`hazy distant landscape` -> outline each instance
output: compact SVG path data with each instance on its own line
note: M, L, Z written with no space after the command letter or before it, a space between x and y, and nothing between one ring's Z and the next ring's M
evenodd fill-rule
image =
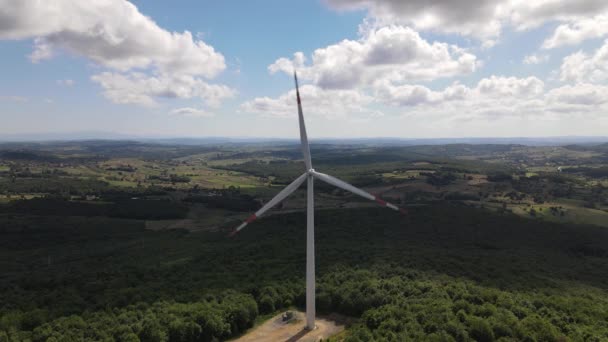
M234 227L304 169L298 144L273 142L182 145L129 141L95 141L41 142L0 144L0 250L1 276L0 340L134 340L207 341L233 338L282 309L302 307L304 298L304 190L298 191L270 214L231 240L226 234ZM312 144L316 168L346 180L409 210L404 217L336 189L319 185L316 193L318 286L316 303L320 313L341 315L349 322L346 330L333 339L349 341L390 340L484 341L537 340L603 341L608 334L608 144L598 142L557 146L530 146L518 144L462 144L398 146L382 143Z

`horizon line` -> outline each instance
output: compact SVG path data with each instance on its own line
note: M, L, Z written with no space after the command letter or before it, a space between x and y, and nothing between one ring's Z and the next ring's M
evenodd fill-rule
M107 133L108 136L103 136L105 132L94 133L87 137L87 133L72 132L70 133L49 133L11 134L7 137L0 136L0 143L53 142L102 141L144 141L183 140L237 140L241 141L245 140L268 141L298 141L298 138L288 137L239 136L213 136L209 135L203 136L170 136L136 135L113 133ZM330 136L310 138L311 141L320 141L324 140L337 141L360 140L373 140L414 141L426 140L430 141L449 140L583 140L587 139L596 141L603 140L608 141L608 135L553 135L551 136L471 136L451 137L447 136L441 137L411 137L377 136L367 137L363 136L345 137L335 137ZM81 134L83 136L68 137L62 138L57 136L64 135L77 135Z

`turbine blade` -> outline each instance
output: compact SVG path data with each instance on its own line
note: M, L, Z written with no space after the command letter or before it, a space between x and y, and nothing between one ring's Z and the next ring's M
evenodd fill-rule
M380 204L396 211L399 211L403 214L407 214L407 210L403 208L400 208L390 203L385 201L378 196L369 193L352 185L332 176L319 172L313 171L312 173L314 177L323 181L327 183L365 198L371 200L375 201Z
M267 211L282 201L296 190L307 178L307 173L304 173L291 183L282 190L274 197L261 208L250 216L230 233L230 236L233 236L239 231L246 227L247 225L263 215Z
M303 114L299 89L298 81L296 72L294 70L294 77L296 88L298 111L299 124L301 145L302 150L304 158L304 160L307 170L312 169L312 165L310 152L307 135Z

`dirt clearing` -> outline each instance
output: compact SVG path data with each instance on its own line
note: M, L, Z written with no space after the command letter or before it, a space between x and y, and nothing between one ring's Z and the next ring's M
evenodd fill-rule
M316 323L316 329L310 331L305 328L305 314L294 310L295 318L288 322L284 322L282 318L283 313L275 316L259 326L250 331L233 342L264 342L268 341L295 342L315 342L321 339L325 339L344 330L344 321L331 317L321 318L317 316Z

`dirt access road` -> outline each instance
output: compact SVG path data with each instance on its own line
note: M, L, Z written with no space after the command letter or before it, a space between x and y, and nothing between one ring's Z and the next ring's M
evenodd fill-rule
M317 317L316 324L316 329L310 331L305 328L305 314L302 312L294 311L295 317L291 322L283 322L282 317L282 313L273 317L261 325L253 329L233 342L266 342L270 341L275 342L315 342L321 339L325 339L344 330L344 325L336 320L328 318L321 318Z

